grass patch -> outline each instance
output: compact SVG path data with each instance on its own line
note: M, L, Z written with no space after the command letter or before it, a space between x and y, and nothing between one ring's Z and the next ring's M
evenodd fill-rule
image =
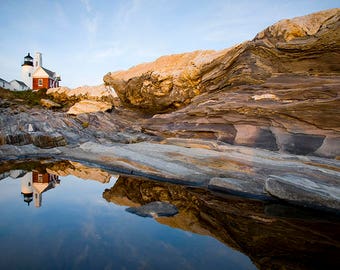
M51 98L46 94L47 90L48 89L42 89L38 91L27 90L25 91L12 91L5 89L0 88L0 97L1 99L10 101L19 104L25 104L31 106L40 106L40 100L43 98Z

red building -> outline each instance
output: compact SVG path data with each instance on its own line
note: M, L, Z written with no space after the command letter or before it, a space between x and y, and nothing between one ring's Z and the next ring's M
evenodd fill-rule
M34 71L32 78L33 76L33 82L32 86L33 90L37 90L45 88L46 89L50 88L59 87L59 85L60 77L56 75L56 73L40 66Z

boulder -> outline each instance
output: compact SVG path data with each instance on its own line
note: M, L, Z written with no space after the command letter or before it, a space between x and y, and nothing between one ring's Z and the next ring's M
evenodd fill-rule
M266 181L265 186L265 190L273 196L286 201L296 204L306 206L314 205L312 207L327 208L332 209L338 211L340 208L340 188L336 185L331 185L323 183L320 181L316 181L312 179L305 176L286 174L288 175L274 176L270 176Z
M61 106L61 105L55 102L48 99L41 99L40 102L42 106L48 108L48 109L53 108L60 108Z
M161 217L163 216L168 217L176 215L178 211L177 207L169 203L165 202L158 201L154 201L139 207L130 207L126 209L126 211L143 217Z
M74 105L69 109L67 113L69 114L76 115L85 113L100 112L98 111L104 112L112 109L113 105L110 103L97 101L91 100L82 100Z
M67 87L63 87L51 88L47 90L47 94L53 96L54 100L59 100L60 102L75 101L85 100L86 99L102 101L113 102L114 99L118 97L114 90L110 87L103 84L96 86L82 86L72 89Z
M34 132L36 133L31 134L32 140L34 145L37 146L41 148L50 148L67 145L67 143L64 137L60 134L56 132L50 133Z

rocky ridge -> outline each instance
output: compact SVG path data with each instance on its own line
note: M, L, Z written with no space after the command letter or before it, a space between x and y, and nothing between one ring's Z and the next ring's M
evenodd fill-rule
M229 49L218 51L199 51L183 54L164 56L151 63L142 64L125 71L110 73L104 76L105 83L113 87L124 104L128 106L160 113L143 122L142 127L145 132L162 137L202 138L216 140L232 144L263 148L270 150L305 155L309 154L333 158L340 157L340 139L339 127L340 117L337 109L340 104L339 94L340 78L340 30L340 9L332 9L301 17L281 21L260 32L252 41L248 41Z
M220 91L230 91L229 86L262 83L274 73L306 73L311 74L338 73L340 69L339 58L340 40L339 27L340 9L332 9L301 17L281 21L269 27L257 35L252 41L248 41L234 47L220 51L199 51L161 57L154 62L138 65L128 70L109 73L103 77L105 84L113 87L124 104L156 112L177 108L188 104L193 97L205 92Z

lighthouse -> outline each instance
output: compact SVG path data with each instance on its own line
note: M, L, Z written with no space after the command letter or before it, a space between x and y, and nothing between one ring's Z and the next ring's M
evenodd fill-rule
M33 63L33 59L30 55L30 53L28 53L27 56L24 57L24 62L22 65L22 79L25 84L31 89L32 89L32 77L34 69Z
M32 172L27 172L21 179L21 194L23 195L24 199L25 202L29 205L30 203L33 199L33 194L32 177Z

